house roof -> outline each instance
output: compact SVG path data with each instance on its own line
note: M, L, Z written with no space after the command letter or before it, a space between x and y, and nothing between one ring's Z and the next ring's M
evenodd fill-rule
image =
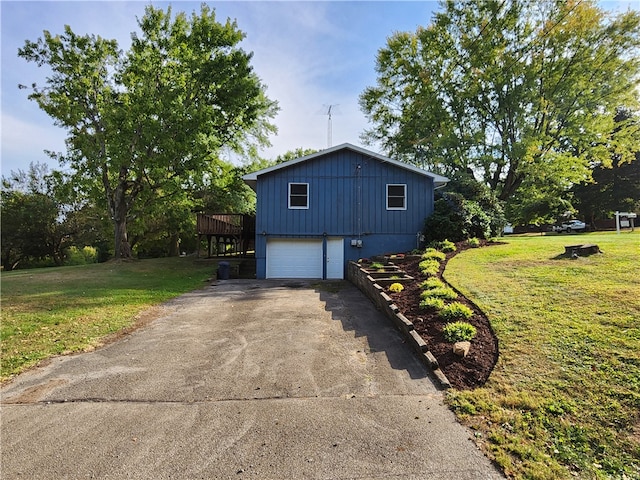
M257 182L259 176L285 168L345 149L351 150L382 162L390 164L433 179L435 188L439 188L445 185L449 182L448 178L433 173L412 165L392 159L382 155L365 149L348 143L344 143L312 154L287 161L243 176L243 179L249 186L255 190Z

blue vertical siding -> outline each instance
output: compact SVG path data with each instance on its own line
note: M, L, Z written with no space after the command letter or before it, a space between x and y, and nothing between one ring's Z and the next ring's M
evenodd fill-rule
M374 234L414 234L421 229L424 219L433 211L433 184L432 179L349 150L345 150L297 164L287 168L261 175L257 184L257 231L272 235L301 236L332 235L347 236ZM309 209L288 209L288 183L309 183ZM386 184L407 184L407 210L386 210Z
M343 237L345 241L344 261L393 252L409 251L416 248L416 234L421 231L425 218L433 212L433 179L349 149L343 149L323 155L280 169L260 175L257 182L256 246L257 278L266 278L266 241L268 237ZM288 184L292 183L309 183L309 209L288 209ZM386 210L386 184L406 184L406 210ZM351 247L351 239L362 239L362 248Z

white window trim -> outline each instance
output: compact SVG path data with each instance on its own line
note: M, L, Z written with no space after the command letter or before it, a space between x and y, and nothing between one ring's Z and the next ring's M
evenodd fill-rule
M291 209L309 209L309 183L301 182L289 182L288 185L288 208ZM291 203L291 186L293 185L306 185L306 191L307 189L306 198L306 205L304 206L292 206Z
M386 184L385 194L386 198L386 210L407 210L407 184ZM400 187L400 186L404 188L403 207L389 207L389 187ZM393 198L399 198L398 196Z

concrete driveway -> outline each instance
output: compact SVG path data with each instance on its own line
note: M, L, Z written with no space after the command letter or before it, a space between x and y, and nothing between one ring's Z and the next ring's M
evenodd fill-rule
M163 306L157 320L112 344L87 354L56 358L47 365L23 374L1 389L1 478L5 479L247 479L484 479L503 478L471 442L469 431L457 423L428 373L392 326L355 287L346 282L228 280L185 295Z

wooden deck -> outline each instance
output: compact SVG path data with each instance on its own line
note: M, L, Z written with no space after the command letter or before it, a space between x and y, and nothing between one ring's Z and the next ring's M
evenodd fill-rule
M255 216L239 214L205 214L197 213L197 220L198 250L198 257L200 257L200 244L203 237L207 237L207 257L225 255L237 255L246 256L253 248L255 241Z

